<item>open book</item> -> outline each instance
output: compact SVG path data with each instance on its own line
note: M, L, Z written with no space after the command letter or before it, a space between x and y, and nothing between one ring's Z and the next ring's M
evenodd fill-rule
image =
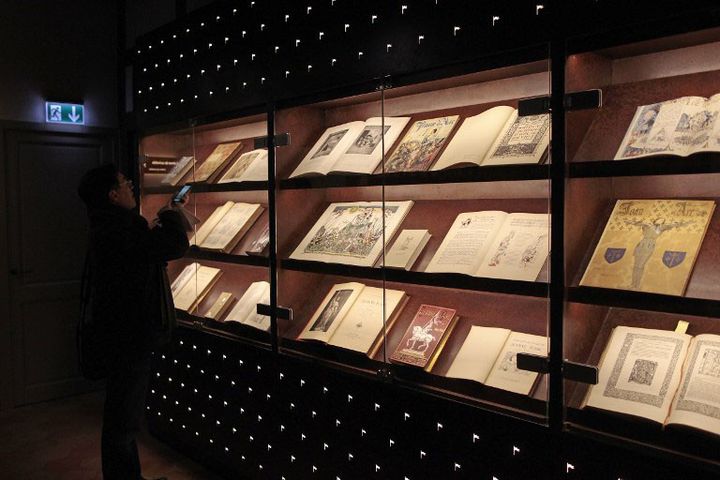
M407 131L401 141L390 156L385 160L384 171L388 173L414 171L426 171L432 164L449 137L458 120L458 115L419 120L413 123Z
M704 334L693 337L687 334L670 331L619 326L614 329L600 361L599 370L599 383L590 388L583 405L644 418L664 425L679 424L720 435L720 335Z
M252 283L230 312L225 319L226 322L232 321L240 323L265 331L269 331L271 325L269 316L257 314L257 304L270 304L270 284L266 281L260 281Z
M368 202L331 203L289 258L296 259L329 262L372 267L376 262L383 249L383 222L385 226L385 239L391 239L412 206L413 201Z
M266 149L257 149L245 153L239 156L217 183L224 183L250 181L268 181L268 153Z
M191 313L205 297L220 277L222 273L221 269L205 266L195 262L186 266L176 279L172 282L171 287L175 308Z
M621 200L617 201L579 285L619 289L635 290L674 295L683 295L715 206L715 201L673 199L651 200Z
M201 165L195 171L193 182L202 182L213 183L217 178L228 163L238 154L242 147L242 143L237 141L218 144Z
M720 151L720 122L718 118L720 111L720 93L709 98L690 96L638 107L615 157L616 160L621 160L656 155L672 155L685 156L704 151Z
M462 345L445 376L452 378L459 378L475 381L492 387L525 395L529 395L538 377L538 373L518 369L516 360L518 352L546 356L548 352L547 337L517 332L502 328L472 326Z
M298 337L299 340L315 340L339 347L363 353L372 358L383 343L383 325L386 332L390 329L399 315L408 298L404 291L385 289L385 320L383 320L383 289L364 285L356 282L350 282L333 286Z
M223 205L218 207L202 225L191 239L190 243L204 249L228 253L232 251L240 240L264 210L262 205L228 201Z
M320 175L331 173L359 173L370 174L374 171L384 155L396 140L409 120L409 117L373 117L364 122L357 121L331 127L324 132L299 165L290 176L290 178L311 174ZM384 150L381 146L384 137Z
M531 281L535 281L545 262L549 251L550 216L546 214L514 213L509 214L501 211L482 211L459 214L425 270L427 272L440 272L461 273L474 276Z
M406 270L410 270L431 237L429 231L425 229L403 229L397 237L392 247L386 254L384 260L384 266L390 268L401 268Z
M402 363L422 368L429 372L433 367L438 357L458 320L455 309L423 304L418 310L392 355L390 359L395 362Z
M517 110L509 106L499 106L465 119L438 160L430 170L439 170L453 166L522 164L527 163L539 163L544 159L548 149L550 128L550 115L546 114L519 117Z
M160 183L164 185L169 185L176 186L192 167L193 166L194 156L183 156L178 159L174 159L174 164L172 167L161 180Z

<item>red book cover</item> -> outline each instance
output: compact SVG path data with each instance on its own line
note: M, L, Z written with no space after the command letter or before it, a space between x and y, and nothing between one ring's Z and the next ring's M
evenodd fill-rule
M391 356L391 360L423 368L430 369L435 358L444 342L444 337L449 334L456 318L456 310L448 308L423 304L419 309L394 352Z

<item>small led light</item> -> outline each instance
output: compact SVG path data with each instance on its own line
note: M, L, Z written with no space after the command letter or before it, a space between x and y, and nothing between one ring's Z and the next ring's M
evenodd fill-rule
M346 34L349 28L350 28L350 24L346 24L348 23L344 24L344 31Z
M500 18L499 16L493 16L492 19L492 25L495 26L496 22L497 22L501 19Z
M285 19L285 23L288 23L290 16L289 14L285 14L284 19Z
M544 5L540 4L537 4L536 7L536 15L540 15L538 14L544 9Z
M375 22L378 18L378 16L376 15L372 15L371 18L371 24L374 24Z
M457 36L457 33L462 29L458 26L454 26L453 29L453 36Z
M404 14L408 7L406 6L408 5L402 5L401 8L401 15Z
M312 69L312 65L308 65L307 67L307 71L310 72Z
M299 47L299 46L301 42L301 40L300 39L296 39L295 42L295 47Z
M308 6L306 10L306 14L310 14L312 10L312 6Z
M279 48L279 46L275 46L274 49L274 53L276 53L276 55L279 51L280 46Z
M325 34L321 31L320 33L319 31L318 38L320 40L322 40Z

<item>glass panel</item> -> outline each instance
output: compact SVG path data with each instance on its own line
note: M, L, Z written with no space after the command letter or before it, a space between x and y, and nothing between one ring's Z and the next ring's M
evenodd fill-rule
M344 368L394 376L422 389L543 422L547 411L546 378L516 368L516 344L524 343L532 353L547 356L549 253L549 115L515 117L519 99L549 95L548 53L535 51L532 62L484 70L481 65L464 67L462 76L439 70L419 83L401 79L376 91L277 111L275 132L291 134L291 146L277 148L278 304L294 309L294 321L280 321L280 347L282 354L303 354ZM482 355L486 372L476 367ZM384 314L377 306L382 292Z
M269 286L268 235L267 150L256 150L254 139L267 135L267 115L256 115L225 122L206 125L182 131L152 135L141 140L141 158L143 162L143 185L142 212L150 222L158 208L165 206L183 185L191 185L190 197L183 209L189 222L194 224L189 233L191 248L183 258L169 263L168 270L179 320L183 324L227 333L269 346L271 342L269 317L261 317L256 314L257 303L269 303ZM163 166L163 172L149 169L155 164Z
M413 204L397 232L390 232L386 252L386 288L405 291L409 299L388 332L385 345L393 376L428 391L472 402L482 407L505 411L544 423L547 410L546 378L536 373L518 369L516 355L519 351L547 357L550 223L548 150L550 119L548 113L518 117L519 100L549 96L550 82L547 52L535 53L536 61L480 71L467 67L466 74L449 77L438 71L436 80L421 83L401 82L385 91L384 112L386 118L409 117L405 131L385 156L383 181L386 210L396 201L413 200Z
M715 319L720 292L717 280L717 220L713 213L720 190L720 144L717 94L720 90L720 63L716 54L720 43L720 28L572 54L567 59L567 91L602 89L603 107L567 113L567 154L569 177L566 184L565 263L569 302L565 305L565 359L600 368L600 383L593 387L575 381L566 381L566 415L569 428L581 427L707 458L715 456L720 443L720 382L710 366L720 344L720 323ZM692 428L661 428L662 424L678 420ZM693 373L682 378L682 366L695 365ZM684 418L671 416L673 411L683 412ZM670 408L674 398L679 401L679 408ZM637 419L653 417L649 425ZM691 363L701 356L705 363Z
M378 176L374 175L382 156L382 126L380 93L371 86L368 91L340 98L279 110L276 114L275 129L278 134L290 133L290 145L276 148L277 187L278 305L293 310L293 321L279 319L279 346L282 355L307 355L349 369L373 373L382 367L383 291L382 271L383 223L382 189ZM398 135L400 127L386 131L385 136Z

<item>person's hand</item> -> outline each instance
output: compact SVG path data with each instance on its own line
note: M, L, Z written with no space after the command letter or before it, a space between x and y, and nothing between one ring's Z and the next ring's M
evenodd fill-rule
M172 199L169 201L168 206L170 208L176 208L183 207L188 203L190 195L190 193L187 193L180 202L173 202Z

